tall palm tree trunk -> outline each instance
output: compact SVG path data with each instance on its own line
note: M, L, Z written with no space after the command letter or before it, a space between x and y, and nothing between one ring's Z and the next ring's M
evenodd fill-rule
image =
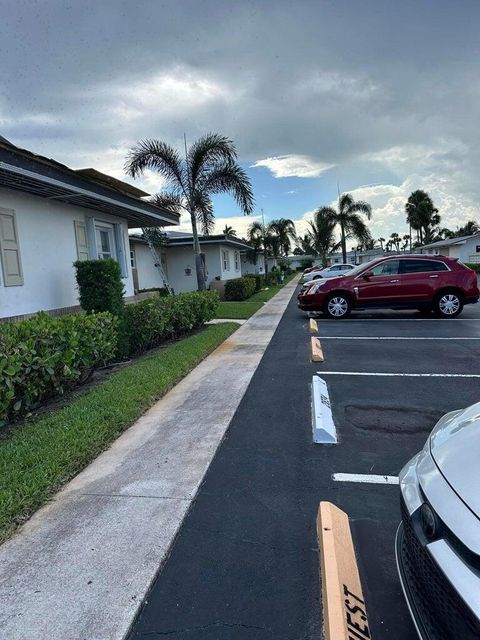
M344 264L347 262L346 238L344 226L345 225L341 224L341 238L342 256L342 260Z
M197 287L200 292L206 290L205 258L205 257L201 250L198 235L197 223L195 214L191 213L191 218L193 241L193 245L195 257L195 265L197 280Z

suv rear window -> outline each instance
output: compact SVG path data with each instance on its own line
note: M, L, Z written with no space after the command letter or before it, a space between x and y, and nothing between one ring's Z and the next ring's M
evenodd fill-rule
M411 259L401 260L401 268L400 272L403 274L417 273L437 271L447 271L448 269L446 265L443 262L431 260Z

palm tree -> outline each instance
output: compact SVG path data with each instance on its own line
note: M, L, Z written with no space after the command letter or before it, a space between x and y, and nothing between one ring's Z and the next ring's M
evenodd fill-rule
M223 230L223 234L226 235L236 236L236 230L232 227L226 224Z
M390 237L391 244L394 246L395 246L396 250L399 251L400 239L399 233L393 232Z
M297 237L297 244L302 254L310 255L314 255L314 249L312 245L312 240L311 236L308 232L302 236Z
M296 231L295 226L292 220L283 218L272 220L269 224L270 229L274 235L278 236L278 240L282 252L285 257L289 254L291 247L291 240L296 241Z
M331 207L322 207L316 211L321 212L330 220L340 227L343 262L345 263L347 259L346 240L353 237L362 243L368 242L371 238L370 232L359 214L363 213L369 221L371 217L371 207L368 203L361 201L355 202L353 198L350 194L342 194L339 198L338 207L338 211Z
M320 256L323 265L326 266L327 262L327 258L330 253L338 247L338 242L335 237L335 232L336 222L332 220L329 213L319 209L314 214L313 221L309 222L310 228L308 232L311 245L316 255Z
M247 175L237 162L237 155L234 143L222 135L209 133L196 140L187 151L185 144L185 158L182 158L178 151L166 143L158 140L143 140L130 150L125 165L126 173L135 178L148 169L157 171L167 181L167 190L157 194L152 198L155 204L175 214L185 211L189 214L191 219L198 289L203 291L206 287L205 257L200 248L197 225L201 225L203 231L206 235L214 226L214 217L212 195L222 193L229 193L233 196L243 213L247 215L253 210L254 200L251 185Z
M379 237L377 241L380 243L380 247L383 252L384 247L383 244L385 242L385 238L381 237L380 239Z
M404 243L402 247L402 251L405 252L410 242L410 235L408 234L404 234L402 240L403 238Z
M405 210L407 215L407 222L417 233L417 241L421 244L431 242L435 234L435 229L439 224L441 220L438 210L434 207L433 202L428 193L422 190L417 190L411 193L405 206Z
M269 253L275 257L278 257L280 249L279 239L271 225L272 224L264 225L263 223L256 221L251 224L247 232L248 241L251 245L252 249L248 254L251 262L256 263L257 256L263 252L264 258L265 276L268 272L267 258Z
M470 220L462 227L458 228L456 232L450 237L459 237L463 236L474 235L480 233L480 225L475 221Z

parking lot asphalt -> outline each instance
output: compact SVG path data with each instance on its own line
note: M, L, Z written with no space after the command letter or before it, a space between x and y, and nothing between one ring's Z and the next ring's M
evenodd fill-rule
M416 636L401 591L394 560L394 535L400 518L398 486L333 481L334 473L397 475L402 466L422 447L431 428L443 413L480 401L480 379L472 377L445 377L449 374L471 376L480 374L480 305L467 307L459 319L439 320L411 312L354 313L348 320L334 321L318 318L318 331L326 362L310 363L308 318L298 310L293 297L217 452L192 507L155 582L131 634L130 640L153 638L220 640L240 639L319 640L323 637L315 519L320 500L330 500L349 514L374 640L414 640ZM310 382L316 371L326 380L339 437L339 445L312 444ZM425 375L417 377L370 375L384 373Z

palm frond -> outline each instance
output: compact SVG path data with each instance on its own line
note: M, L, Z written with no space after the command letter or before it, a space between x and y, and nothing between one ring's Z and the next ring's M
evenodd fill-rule
M324 206L317 209L314 213L314 218L316 221L317 217L325 218L327 220L332 221L335 225L338 220L338 214L336 210L332 207L328 206Z
M346 237L351 238L355 238L363 244L371 241L371 235L369 230L364 221L358 214L354 213L349 216L347 222L346 220L345 229Z
M214 228L215 224L215 219L213 207L213 204L208 194L204 192L196 192L193 197L192 204L194 208L196 220L200 223L203 235L210 235Z
M244 214L248 215L253 211L254 203L253 193L249 179L245 171L238 165L230 162L226 162L215 166L200 182L197 182L197 189L206 191L211 194L228 193L232 195Z
M129 151L124 169L127 174L135 178L142 174L145 170L150 169L156 171L166 179L171 187L176 191L182 191L186 194L186 180L185 170L178 152L171 146L164 142L152 139L153 140L146 139L141 141Z
M187 155L189 168L192 182L192 187L195 188L198 179L202 177L202 173L207 173L217 165L225 163L234 164L237 159L237 154L233 141L224 136L214 133L209 133L196 140L190 147Z
M153 195L151 200L153 204L169 212L176 214L180 214L184 208L184 204L182 198L174 191L169 192L161 192Z
M369 221L371 218L372 212L370 204L366 202L362 201L356 201L351 204L349 209L349 213L360 213L364 214Z

